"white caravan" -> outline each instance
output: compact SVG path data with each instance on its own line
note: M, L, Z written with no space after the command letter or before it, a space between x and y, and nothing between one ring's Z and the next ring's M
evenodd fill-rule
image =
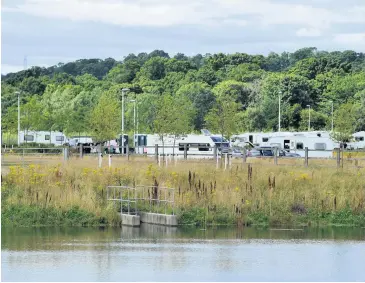
M314 137L325 137L330 138L330 136L329 132L323 131L312 131L308 132L274 132L246 133L232 136L231 142L232 141L232 146L242 147L247 146L245 145L250 144L254 146L264 146L268 142L270 138L275 137L297 136Z
M70 146L75 147L80 145L81 144L91 146L89 145L93 145L93 141L92 137L88 136L72 136L69 140L68 142Z
M20 143L31 143L48 144L52 144L60 146L63 145L68 142L68 140L66 136L61 132L51 131L53 132L47 131L20 131L19 135L20 137Z
M291 150L289 151L297 153L303 157L305 156L305 149L307 146L309 151L308 156L311 157L333 157L333 150L339 147L339 143L334 142L331 138L327 137L321 137L313 135L306 136L304 135L288 135L290 136L279 137L275 137L269 138L269 141L262 146L268 146L277 147L278 149Z
M365 131L361 131L353 134L353 141L348 144L348 148L351 149L365 149Z
M136 143L135 152L141 154L146 154L151 155L155 154L155 146L157 143L160 148L164 145L164 149L159 148L159 154L172 155L170 154L181 155L181 157L184 153L184 148L186 144L187 149L188 157L213 157L214 146L222 147L223 151L229 148L229 143L227 140L223 139L219 136L211 135L212 136L190 134L186 135L177 136L175 142L175 148L173 148L174 144L174 135L165 135L163 144L160 136L156 134L148 135L139 134L135 140L139 142Z

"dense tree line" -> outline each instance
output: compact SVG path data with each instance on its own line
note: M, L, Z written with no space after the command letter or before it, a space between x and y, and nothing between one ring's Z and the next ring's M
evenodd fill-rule
M240 53L230 54L200 54L190 57L178 52L174 57L161 50L156 50L150 53L130 54L120 61L109 58L104 60L96 59L83 59L47 68L36 67L2 76L2 127L4 132L16 132L17 110L17 100L16 91L21 91L21 128L27 130L58 130L70 134L86 133L95 135L102 139L102 128L107 128L107 138L120 133L121 88L130 88L126 102L126 130L133 132L133 103L129 102L132 98L137 100L139 132L147 133L156 132L180 133L199 130L205 127L215 132L228 136L232 134L247 131L276 131L278 126L279 96L281 101L282 117L281 124L282 130L307 130L309 110L311 113L311 128L316 130L331 129L332 103L334 109L335 127L347 127L350 132L365 130L365 54L352 51L336 52L319 51L315 48L304 48L291 53L285 52L281 54L271 53L267 56Z

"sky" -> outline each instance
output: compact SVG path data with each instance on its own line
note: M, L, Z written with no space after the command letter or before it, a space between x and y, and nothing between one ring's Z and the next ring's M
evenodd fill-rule
M241 52L266 55L271 52L294 51L303 47L316 47L320 50L354 50L358 52L365 52L365 0L175 0L2 0L1 15L2 24L1 59L1 74L15 72L24 69L24 57L28 66L49 66L85 58L99 58L104 59L110 57L121 60L130 53L150 52L156 49L164 50L172 56L179 52L189 55L224 52L229 53Z

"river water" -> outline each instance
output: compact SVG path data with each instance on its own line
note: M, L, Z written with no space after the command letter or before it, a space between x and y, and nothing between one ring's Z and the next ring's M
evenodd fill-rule
M150 225L144 225L140 228L125 227L119 228L2 228L1 235L2 254L1 259L2 281L365 281L365 228L337 228L285 230L250 228L225 228L202 230L194 228L172 228Z

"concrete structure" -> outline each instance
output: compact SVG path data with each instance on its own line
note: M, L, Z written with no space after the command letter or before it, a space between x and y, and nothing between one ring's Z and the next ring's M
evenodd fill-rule
M145 223L161 225L168 226L177 226L178 224L177 218L176 215L168 215L164 214L150 213L140 212L140 218L141 222Z
M139 215L135 215L121 214L121 219L122 225L130 226L135 227L139 227L141 222L140 217Z

